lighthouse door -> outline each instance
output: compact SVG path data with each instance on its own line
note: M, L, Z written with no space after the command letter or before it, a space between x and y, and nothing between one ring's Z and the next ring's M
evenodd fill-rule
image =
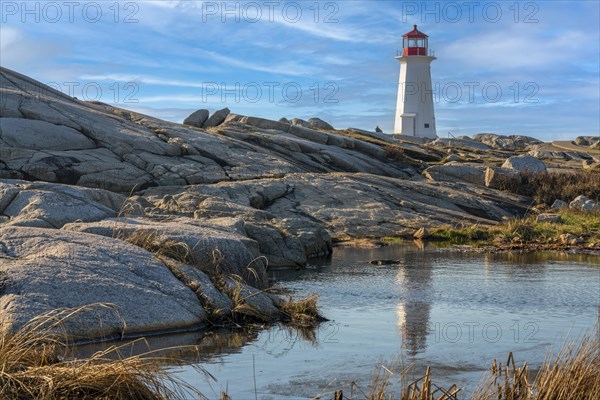
M401 133L404 135L415 136L416 134L416 115L414 114L403 114L402 117L402 129Z

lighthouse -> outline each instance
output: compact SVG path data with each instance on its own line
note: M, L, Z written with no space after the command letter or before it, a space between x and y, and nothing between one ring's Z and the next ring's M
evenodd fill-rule
M400 61L400 72L396 112L394 133L398 134L431 138L437 138L436 131L432 91L432 85L430 69L431 62L436 59L428 50L428 36L417 29L415 24L413 30L403 35L403 53L395 58Z

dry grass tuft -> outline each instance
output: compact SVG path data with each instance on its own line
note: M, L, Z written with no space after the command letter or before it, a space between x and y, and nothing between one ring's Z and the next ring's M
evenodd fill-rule
M0 338L0 391L3 399L15 400L28 399L40 400L61 399L161 400L166 399L182 399L191 394L199 398L205 398L199 392L168 375L162 367L166 362L172 364L178 361L160 357L156 357L149 353L141 356L123 357L121 353L123 346L112 346L83 360L67 358L70 344L62 327L67 320L82 312L87 312L93 307L107 307L101 304L82 308L56 310L34 318L25 326L13 334L4 333Z
M483 381L473 397L478 400L551 400L600 399L600 336L585 336L580 343L573 341L564 344L557 355L549 354L534 378L530 381L530 372L527 363L517 369L511 352L504 368L494 360L490 373Z
M308 327L317 325L317 324L326 320L319 312L319 308L317 303L318 299L318 294L311 294L311 295L303 299L298 300L288 299L282 304L280 308L281 312L285 314L291 324L302 327Z
M233 305L231 313L231 317L235 323L241 322L246 323L252 323L256 322L265 323L274 322L272 317L262 312L255 307L247 302L247 298L252 296L255 294L247 293L241 278L234 276L235 285L233 287L226 285L222 289L232 301Z
M400 368L397 361L393 366L389 368L383 365L379 365L376 369L371 379L370 388L365 392L356 382L352 382L352 391L349 397L344 397L342 391L338 391L334 393L334 400L341 400L345 399L388 400L397 399L400 400L456 400L461 389L453 384L448 390L435 385L432 381L430 369L428 366L424 375L420 378L410 383L406 382L406 374L411 370L411 366ZM393 390L395 382L400 384L398 390ZM358 397L353 396L356 389ZM391 392L397 392L396 397Z
M182 263L189 264L193 264L192 255L192 249L188 244L171 240L162 240L159 233L154 230L147 230L141 229L133 232L122 239L132 244L145 249L159 257L167 257Z

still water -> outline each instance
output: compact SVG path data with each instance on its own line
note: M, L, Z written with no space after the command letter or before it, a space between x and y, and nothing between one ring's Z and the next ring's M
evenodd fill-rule
M366 391L373 371L380 364L391 366L394 362L412 366L412 374L419 377L429 365L436 384L446 386L455 383L464 388L465 395L472 391L494 358L504 362L511 350L519 364L526 361L534 368L540 364L551 345L558 347L564 339L592 329L600 315L600 257L548 254L523 255L507 254L473 254L440 249L425 249L410 245L396 245L377 249L337 248L331 260L306 270L271 272L275 280L295 296L319 293L322 312L330 321L322 324L312 337L277 326L264 330L221 332L206 336L190 334L179 337L179 344L199 343L203 353L198 362L219 381L212 381L189 367L172 369L174 374L197 387L210 398L217 398L220 391L226 389L233 399L299 399L316 397L332 398L332 392L343 388L345 393L350 394L350 383L354 381ZM394 259L397 264L377 266L368 262L375 259Z

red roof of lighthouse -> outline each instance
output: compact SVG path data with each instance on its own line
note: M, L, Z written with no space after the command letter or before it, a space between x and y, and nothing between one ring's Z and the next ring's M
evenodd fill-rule
M403 35L403 38L428 38L428 35L425 34L421 32L417 29L417 25L414 25L414 26L413 30Z

